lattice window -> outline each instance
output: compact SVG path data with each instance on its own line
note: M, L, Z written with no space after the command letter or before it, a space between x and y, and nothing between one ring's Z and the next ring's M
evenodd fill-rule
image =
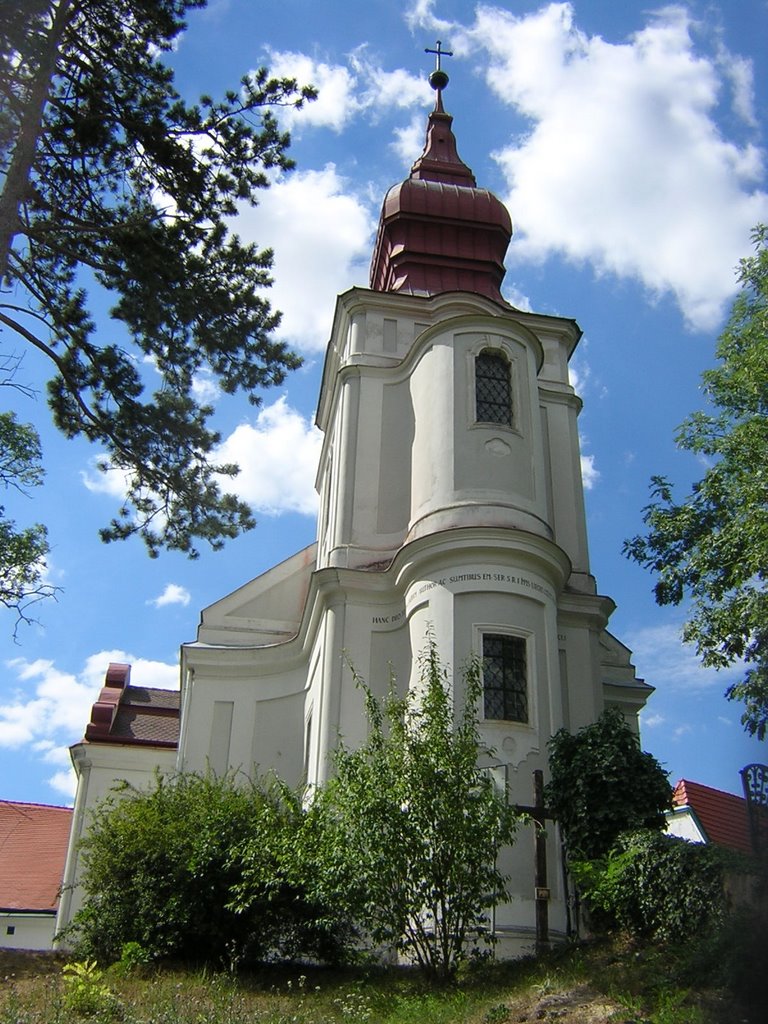
M527 666L526 661L526 643L523 638L501 634L484 634L482 640L484 704L484 718L528 723Z
M476 421L482 422L512 425L512 405L510 364L504 354L496 351L484 350L475 359Z

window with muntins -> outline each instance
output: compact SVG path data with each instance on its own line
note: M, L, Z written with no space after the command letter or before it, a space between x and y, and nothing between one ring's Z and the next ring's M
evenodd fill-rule
M478 422L512 425L512 404L510 363L504 354L498 351L484 350L475 358L475 380L476 418Z
M502 634L484 634L482 640L482 657L484 704L484 719L528 723L528 704L526 642L523 638Z

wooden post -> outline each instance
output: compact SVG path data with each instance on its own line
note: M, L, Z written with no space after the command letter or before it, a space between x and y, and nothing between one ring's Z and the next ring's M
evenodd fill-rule
M555 820L553 816L544 805L543 794L543 772L537 768L533 773L534 802L532 806L516 805L516 811L529 815L534 825L534 849L535 865L534 888L536 939L536 952L550 949L549 932L548 909L550 890L548 884L545 824L546 819Z
M544 821L547 816L543 799L543 772L537 769L534 773L534 804L535 812L533 816L535 833L535 909L536 931L536 951L540 952L549 948L548 906L550 894L547 882L547 860Z

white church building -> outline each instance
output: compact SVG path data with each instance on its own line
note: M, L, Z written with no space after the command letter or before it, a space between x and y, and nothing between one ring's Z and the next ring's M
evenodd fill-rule
M417 683L417 660L431 631L459 686L462 666L473 651L483 659L484 694L479 713L483 741L494 753L485 759L513 803L531 804L533 770L547 771L547 741L563 725L573 732L594 721L607 706L619 706L633 727L652 688L636 677L628 649L605 629L615 603L599 593L590 571L577 422L581 403L569 382L568 364L582 333L574 320L518 310L500 292L512 229L508 212L461 161L441 92L448 78L440 71L432 76L438 98L428 121L425 148L406 180L390 189L384 198L368 288L355 287L339 296L328 343L316 417L324 438L316 482L320 498L317 542L203 610L196 640L182 645L180 694L130 687L128 666L112 666L83 741L71 749L80 780L64 887L77 883L77 840L87 824L89 810L117 779L150 780L155 766L184 771L273 769L291 784L323 782L339 738L352 747L365 737L363 701L348 664L383 696L393 671L402 689ZM501 864L511 875L512 901L496 909L494 924L504 954L530 948L535 932L533 841L523 833ZM549 828L549 918L552 937L565 934L566 909L555 828ZM65 888L58 925L65 925L78 906L78 893Z

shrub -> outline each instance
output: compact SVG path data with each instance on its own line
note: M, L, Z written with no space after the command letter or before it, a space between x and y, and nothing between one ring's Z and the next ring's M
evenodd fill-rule
M723 922L727 906L723 875L729 856L717 847L695 843L649 830L625 833L608 856L599 860L571 864L577 883L593 914L594 923L607 927L618 926L638 936L663 941L677 941L715 931Z
M158 776L152 789L146 792L123 786L97 808L82 844L84 905L73 921L78 952L101 962L120 959L126 944L136 944L152 959L171 958L210 963L254 961L281 952L285 941L292 954L316 950L303 894L282 868L282 859L301 823L301 802L279 783L188 773L169 779ZM256 836L263 878L261 893L244 900L237 895L254 864L241 857L244 837Z
M315 858L325 902L344 907L360 925L374 946L395 948L416 962L427 975L443 980L452 977L471 947L493 941L488 928L490 907L507 897L506 880L494 863L500 847L512 842L519 818L477 763L480 746L476 715L481 691L479 666L473 663L466 673L462 709L457 711L451 698L452 684L431 639L421 658L421 686L400 699L392 689L382 705L358 678L366 698L369 732L365 745L354 751L341 747L335 757L336 775L316 799L315 811L320 822Z

